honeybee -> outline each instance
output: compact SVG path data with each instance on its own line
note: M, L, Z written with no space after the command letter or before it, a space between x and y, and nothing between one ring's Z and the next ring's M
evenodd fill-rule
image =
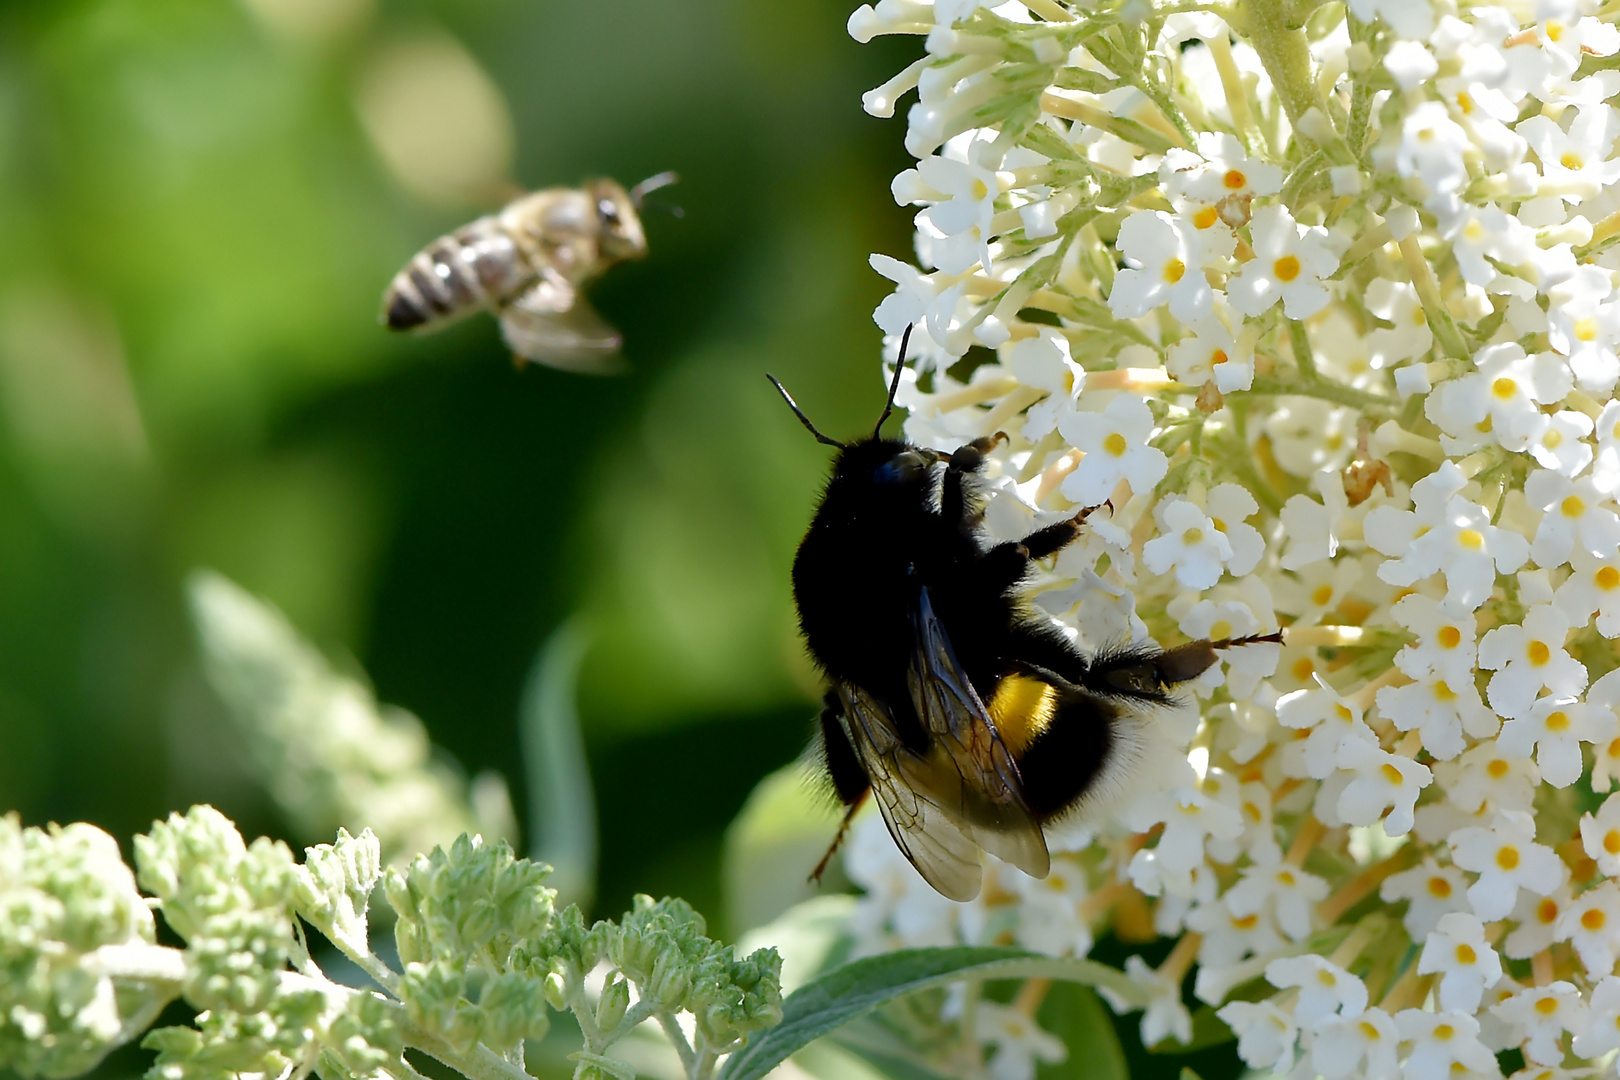
M623 336L598 315L581 293L584 286L612 265L645 256L647 246L639 212L646 193L676 181L674 172L654 175L628 190L612 179L594 179L578 188L551 188L523 195L495 214L486 215L425 247L393 279L383 297L381 321L391 330L431 330L472 312L488 309L497 315L504 340L518 358L576 372L601 374L613 371Z
M1043 826L1104 801L1138 765L1153 734L1149 713L1176 703L1174 688L1208 670L1220 649L1281 640L1280 634L1187 643L1167 650L1152 642L1121 645L1088 655L1023 604L1017 592L1033 561L1056 553L1078 536L1088 511L1037 530L1020 541L988 546L980 541L984 497L977 477L996 439L979 439L947 454L880 435L892 410L910 333L907 329L885 407L871 436L844 444L820 433L774 376L771 381L812 436L838 449L829 482L793 564L793 590L805 643L829 683L819 721L820 756L833 791L849 812L812 878L819 878L859 807L873 795L894 842L932 887L950 900L969 901L981 890L981 851L987 851L1040 879L1050 870Z

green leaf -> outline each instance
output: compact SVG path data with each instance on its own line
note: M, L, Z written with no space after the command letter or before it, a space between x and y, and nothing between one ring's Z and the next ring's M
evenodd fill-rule
M1083 1076L1087 1080L1129 1080L1129 1067L1108 1009L1091 987L1077 983L1056 983L1051 988L1038 1011L1037 1020L1041 1027L1061 1040L1070 1053L1064 1061L1040 1064L1037 1071L1037 1080L1054 1080L1061 1077Z
M733 1055L722 1070L720 1080L757 1080L800 1048L840 1026L906 994L966 978L989 979L1046 978L1106 987L1139 1009L1148 1003L1142 990L1118 970L1089 960L1052 958L1013 948L960 946L947 948L903 950L853 961L815 979L786 998L782 1022Z
M564 623L542 646L531 671L520 707L519 731L529 808L530 858L553 866L549 884L558 890L559 904L576 903L588 910L594 896L599 852L595 799L576 706L576 688L580 667L591 639L585 622L577 617Z

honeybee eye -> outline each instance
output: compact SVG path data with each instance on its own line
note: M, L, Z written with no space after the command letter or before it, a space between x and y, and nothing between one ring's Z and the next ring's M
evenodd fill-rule
M873 479L876 484L902 484L916 479L927 470L928 462L924 456L914 451L905 451L874 469Z

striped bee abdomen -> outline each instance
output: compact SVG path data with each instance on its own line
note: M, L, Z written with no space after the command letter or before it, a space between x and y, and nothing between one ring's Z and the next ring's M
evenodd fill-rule
M420 252L395 276L384 296L383 320L390 329L403 330L427 326L509 300L536 276L515 243L491 215L439 239Z

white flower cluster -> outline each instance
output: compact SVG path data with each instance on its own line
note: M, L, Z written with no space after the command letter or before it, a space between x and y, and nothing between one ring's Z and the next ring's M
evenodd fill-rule
M883 117L913 88L905 145L919 161L893 181L896 202L917 206L917 265L877 254L872 265L897 286L876 311L893 362L900 331L916 326L900 393L910 441L946 450L997 431L1009 437L992 455L987 530L1005 540L1094 506L1083 535L1033 582L1032 602L1090 648L1146 636L1165 643L1287 630L1285 644L1235 648L1194 684L1199 716L1161 727L1176 754L1157 781L1036 882L998 864L973 905L950 905L922 885L870 820L851 842L851 875L870 890L856 919L862 948L994 940L1082 956L1099 933L1180 939L1156 970L1135 960L1129 973L1156 995L1142 1023L1145 1042L1191 1038L1184 982L1232 1028L1248 1065L1304 1078L1500 1076L1499 1052L1517 1051L1538 1076L1613 1063L1620 1039L1620 794L1604 797L1620 774L1620 400L1620 155L1620 5L1590 0L1102 1L881 0L851 16L851 35L925 35L926 55L865 99ZM1006 1080L1026 1079L1049 1048L1034 1029L1016 1054L1003 1031L990 1064Z

